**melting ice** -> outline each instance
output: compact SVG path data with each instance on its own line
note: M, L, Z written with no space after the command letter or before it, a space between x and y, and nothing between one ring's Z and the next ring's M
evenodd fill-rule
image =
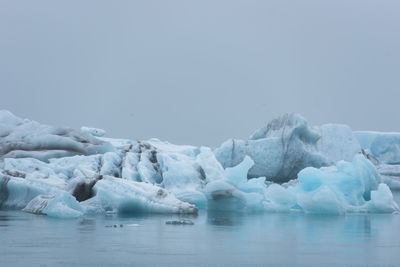
M31 120L18 118L7 110L0 112L0 208L22 210L28 212L62 218L74 218L89 214L124 213L197 213L199 209L232 211L237 212L295 212L333 214L356 212L391 213L399 210L390 190L400 189L400 133L354 132L346 125L328 124L316 127L309 126L306 120L297 114L289 114L279 117L253 133L248 140L229 139L217 148L175 145L155 139L140 141L106 138L103 130L84 126L79 130L47 126Z

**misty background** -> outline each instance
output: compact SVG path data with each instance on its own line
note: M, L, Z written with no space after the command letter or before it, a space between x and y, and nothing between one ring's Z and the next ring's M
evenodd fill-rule
M333 1L186 1L18 1L0 0L0 109L8 109L18 116L53 125L78 128L84 125L103 128L109 137L144 139L155 137L175 143L216 146L230 137L246 138L255 130L265 125L270 119L287 112L299 112L313 125L331 122L344 123L356 130L400 131L399 103L400 97L400 1L337 0Z

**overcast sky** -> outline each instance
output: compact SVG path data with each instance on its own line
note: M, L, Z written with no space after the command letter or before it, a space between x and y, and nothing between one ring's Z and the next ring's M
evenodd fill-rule
M400 131L400 1L337 0L333 1L231 1L164 1L30 1L0 0L0 109L7 109L20 116L48 124L78 128L83 125L106 129L108 136L141 139L156 137L176 143L215 146L231 137L246 138L256 129L263 126L271 119L286 112L299 112L313 125L331 122L346 123L356 130Z

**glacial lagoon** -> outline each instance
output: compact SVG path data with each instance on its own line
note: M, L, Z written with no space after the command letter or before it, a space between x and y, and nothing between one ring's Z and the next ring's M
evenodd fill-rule
M18 211L4 211L0 212L0 266L187 266L203 265L208 266L254 266L391 266L400 261L400 214L349 214L337 216L321 215L309 215L302 213L262 213L248 214L217 212L201 212L197 217L173 215L131 215L87 216L77 219L64 220L35 215ZM187 219L194 221L194 225L168 225L165 221ZM400 203L400 192L394 192L395 200Z

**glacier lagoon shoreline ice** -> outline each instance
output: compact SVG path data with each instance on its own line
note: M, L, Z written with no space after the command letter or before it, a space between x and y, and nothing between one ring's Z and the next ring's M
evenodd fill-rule
M0 111L0 209L14 209L59 218L75 218L89 214L171 213L196 214L199 210L245 212L297 212L327 214L342 214L352 212L392 213L399 210L388 185L396 189L399 184L396 179L400 177L400 169L397 164L400 135L371 132L354 132L346 125L328 124L313 128L298 114L287 114L270 122L267 126L257 131L247 140L229 140L214 150L208 147L182 146L154 139L138 141L104 137L105 131L96 128L82 127L81 131L44 125L27 119L21 119L7 111ZM386 149L376 149L383 144Z

